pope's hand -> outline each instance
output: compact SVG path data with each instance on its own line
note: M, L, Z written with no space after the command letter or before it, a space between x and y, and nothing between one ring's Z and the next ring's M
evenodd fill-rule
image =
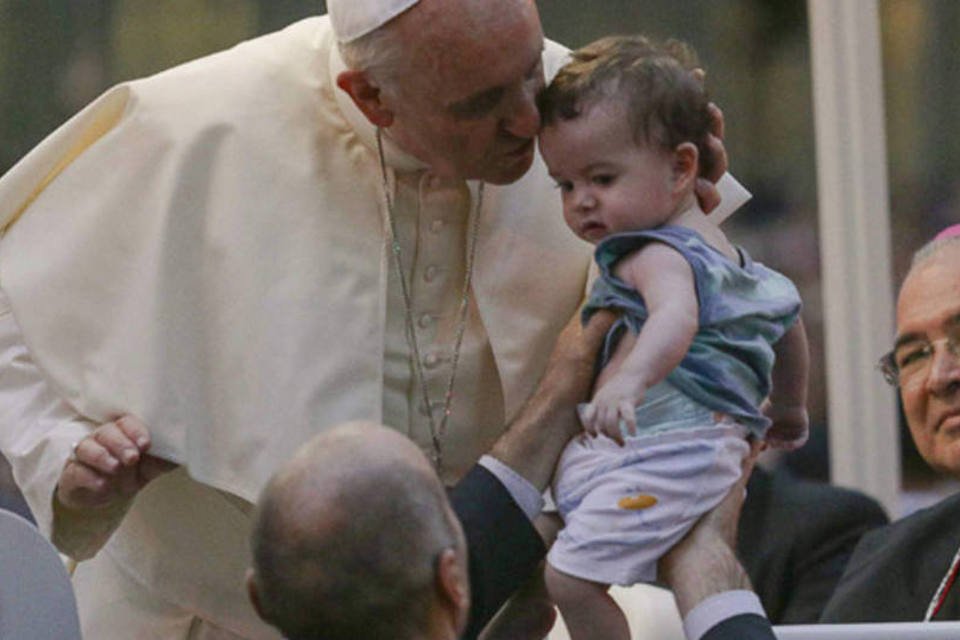
M660 559L658 566L658 574L673 590L678 609L683 617L698 604L707 598L726 591L752 588L747 574L738 560L735 552L739 519L746 492L746 485L762 447L761 443L753 442L750 451L743 461L741 478L732 487L720 504L701 518L679 543Z
M723 143L724 135L724 124L723 113L714 103L710 103L708 107L711 118L711 130L706 141L707 152L711 158L709 174L698 176L695 185L695 193L699 204L704 212L708 213L714 210L721 202L720 194L715 183L726 173L728 166L728 157Z
M153 479L175 468L175 464L147 454L151 442L148 430L136 417L124 416L114 421L99 426L75 445L72 456L65 464L57 486L56 496L61 505L73 510L104 509L130 499Z

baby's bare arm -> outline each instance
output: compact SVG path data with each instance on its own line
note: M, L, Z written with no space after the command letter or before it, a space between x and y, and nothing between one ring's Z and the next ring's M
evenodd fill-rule
M807 394L809 363L809 350L804 325L800 318L774 346L776 358L772 374L772 382L773 386L768 403L763 412L773 421L766 440L773 446L790 449L798 448L806 441L808 433Z
M662 243L651 243L625 260L620 276L640 292L648 310L648 318L622 368L624 373L641 382L648 388L661 381L677 366L686 354L698 329L698 305L692 268L684 257L674 249Z
M809 363L809 350L804 325L802 319L798 318L794 324L774 346L776 359L772 374L773 389L770 398L772 403L788 406L806 406Z
M662 243L652 243L639 251L627 257L617 269L617 276L641 292L649 314L637 339L617 372L598 389L591 403L592 408L584 418L585 427L592 432L600 431L622 444L618 420L622 418L631 432L635 432L635 407L642 402L646 390L664 379L683 359L698 329L698 305L692 269L684 257L674 249Z

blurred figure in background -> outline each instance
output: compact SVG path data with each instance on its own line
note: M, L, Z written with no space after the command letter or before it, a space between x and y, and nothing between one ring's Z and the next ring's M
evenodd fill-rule
M901 287L897 303L895 348L881 359L881 368L888 382L898 388L906 420L918 452L929 465L944 475L960 480L960 225L951 227L916 252L911 267ZM864 536L850 561L842 579L822 616L822 622L870 622L940 620L960 620L960 588L955 580L960 569L960 493Z

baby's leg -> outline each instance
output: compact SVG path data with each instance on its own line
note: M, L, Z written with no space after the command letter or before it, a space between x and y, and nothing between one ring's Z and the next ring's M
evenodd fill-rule
M556 569L548 563L545 572L545 580L548 592L559 608L572 640L629 640L629 629L625 615L608 592L609 585L589 581L566 574Z

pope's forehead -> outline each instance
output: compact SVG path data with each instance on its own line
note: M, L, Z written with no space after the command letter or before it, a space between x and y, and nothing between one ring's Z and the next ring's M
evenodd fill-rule
M538 16L535 0L421 0L415 3L412 11L402 19L419 20L425 29L433 25L440 26L446 30L455 29L459 26L474 27L493 20L514 19L525 14Z
M499 14L485 11L487 23L482 27L467 18L447 16L457 24L445 29L440 22L428 24L424 29L408 32L409 57L407 63L418 73L409 75L410 85L432 102L447 105L470 98L480 92L514 84L528 74L540 59L544 41L534 7L531 12L503 12ZM511 7L526 4L517 0L506 0Z
M408 43L416 51L434 58L439 62L468 57L477 65L476 52L491 48L521 51L527 46L524 35L540 32L539 18L535 4L530 0L444 0L437 2L422 0L401 22Z

